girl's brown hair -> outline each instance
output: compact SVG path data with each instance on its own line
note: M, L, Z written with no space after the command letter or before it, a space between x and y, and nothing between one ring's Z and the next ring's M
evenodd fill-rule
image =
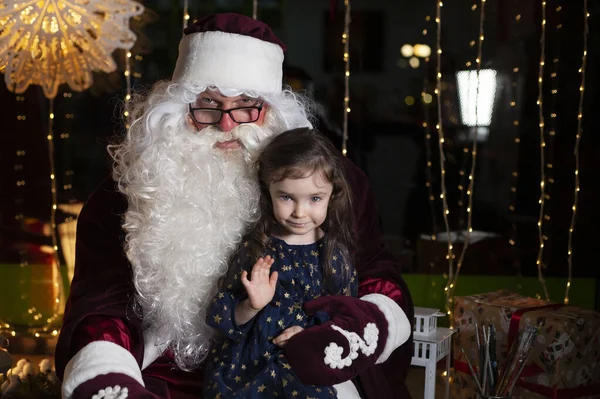
M273 231L279 223L275 220L269 189L270 184L286 179L294 179L307 177L319 172L333 187L325 221L320 227L326 233L323 239L322 268L326 287L334 289L332 282L332 261L336 248L340 251L343 265L349 265L351 261L350 251L354 244L353 233L353 218L351 194L340 155L331 142L323 135L315 129L301 128L284 132L274 138L266 147L256 162L261 193L260 206L261 217L253 226L247 236L249 247L249 259L253 262L259 257L264 255L269 241L269 233ZM342 288L349 287L351 276L351 268L342 267Z

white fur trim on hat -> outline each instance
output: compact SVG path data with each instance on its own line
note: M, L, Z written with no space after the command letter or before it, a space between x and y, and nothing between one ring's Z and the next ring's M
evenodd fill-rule
M377 294L368 294L359 299L375 304L382 312L388 322L388 337L383 351L375 363L377 364L385 362L394 350L400 346L409 339L412 329L411 325L404 312L397 303L385 295Z
M172 81L192 84L196 86L210 86L255 91L259 93L278 93L282 91L283 61L283 50L279 45L249 36L218 31L208 31L189 34L183 37L179 46L179 53Z
M80 385L100 375L111 373L119 373L124 374L134 379L145 387L140 368L136 360L131 353L122 347L114 343L107 341L95 341L85 346L70 360L65 369L62 387L62 397L65 399L71 398L74 390Z

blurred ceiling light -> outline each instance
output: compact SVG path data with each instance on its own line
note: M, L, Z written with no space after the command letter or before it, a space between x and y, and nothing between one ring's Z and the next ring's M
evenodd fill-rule
M409 57L413 56L414 52L413 50L413 46L409 44L406 44L401 47L400 51L403 56L408 58Z
M409 59L409 63L411 67L416 69L417 68L419 67L420 63L419 59L416 57L412 57Z
M427 104L431 103L432 101L432 95L428 93L423 93L422 96L423 102Z
M426 58L430 56L431 54L431 47L425 44L415 44L414 49L413 47L414 53L414 55L421 58Z
M67 83L73 91L84 91L93 83L92 71L114 72L117 67L111 55L115 49L129 49L135 44L136 36L129 28L129 19L142 13L145 9L140 3L128 0L79 1L57 0L42 0L36 1L18 0L13 2L10 7L0 7L0 72L5 73L5 81L9 90L21 94L32 84L42 86L46 98L55 98L60 84Z
M471 70L461 71L457 72L457 82L459 95L462 123L467 126L488 126L491 124L496 87L496 77L497 71L490 69L482 69L479 73L479 80L477 75L477 71Z

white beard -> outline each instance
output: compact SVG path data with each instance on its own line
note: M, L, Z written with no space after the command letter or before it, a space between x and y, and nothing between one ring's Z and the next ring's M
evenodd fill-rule
M167 132L142 153L130 172L135 177L127 183L128 210L125 215L126 253L133 267L133 277L146 328L151 328L157 339L155 344L167 347L174 352L176 361L180 368L192 369L206 357L213 329L205 324L206 308L218 289L218 282L227 272L229 258L241 240L246 228L257 218L259 191L255 172L249 163L253 161L268 137L284 129L268 117L262 128L255 125L241 125L228 135L211 126L198 133L190 129L183 132ZM243 149L224 151L213 148L217 140L225 141L238 137L243 144Z

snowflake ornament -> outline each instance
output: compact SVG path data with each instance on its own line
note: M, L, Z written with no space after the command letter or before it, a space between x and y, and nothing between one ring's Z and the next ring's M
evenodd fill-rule
M136 37L129 27L129 19L142 13L144 9L141 4L130 0L17 0L13 1L0 2L0 72L5 73L5 81L8 89L16 93L22 93L32 84L41 85L47 98L55 98L60 84L67 83L73 91L83 91L91 86L93 71L112 72L117 68L111 54L117 49L130 49L135 43Z

